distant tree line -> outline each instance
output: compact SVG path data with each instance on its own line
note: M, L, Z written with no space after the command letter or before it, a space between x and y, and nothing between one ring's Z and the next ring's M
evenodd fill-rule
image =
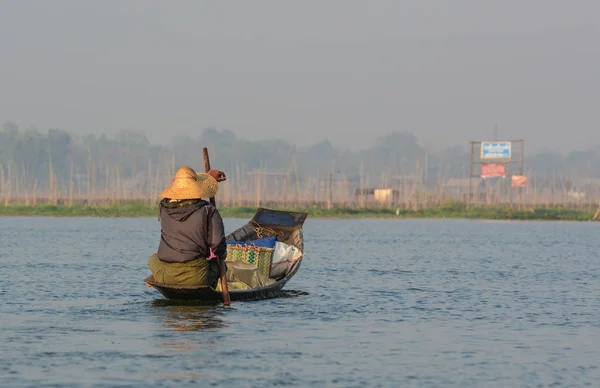
M121 180L138 182L137 190L148 190L158 180L162 183L171 178L174 170L183 165L189 165L201 171L203 167L202 147L208 147L211 154L211 164L239 180L244 180L252 169L292 171L298 182L306 182L308 178L327 179L330 174L336 179L361 180L372 186L392 185L393 177L418 176L425 187L433 187L451 178L467 178L469 173L469 151L466 145L456 145L439 152L430 152L419 144L417 137L409 132L392 132L378 138L369 146L355 152L334 148L328 140L306 147L298 147L283 139L249 140L241 138L229 130L204 129L195 137L177 137L169 144L162 145L150 144L144 132L129 130L120 131L116 136L95 135L79 136L60 129L39 130L35 128L21 129L15 122L3 123L0 133L0 171L4 184L14 190L17 184L24 190L51 190L56 186L76 188L95 186L97 190L109 190L115 183L115 177ZM600 147L583 151L572 151L566 157L550 149L525 158L525 174L547 184L553 181L600 179Z

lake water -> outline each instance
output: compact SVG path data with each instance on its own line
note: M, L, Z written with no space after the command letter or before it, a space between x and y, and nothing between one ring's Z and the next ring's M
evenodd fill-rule
M502 222L455 220L328 220L308 219L305 224L306 256L301 268L285 289L302 291L308 295L253 302L232 302L231 307L170 304L155 290L145 286L143 279L148 275L147 260L157 247L159 224L155 218L127 219L0 217L0 383L1 387L50 386L205 386L260 387L281 385L347 387L499 387L600 386L600 223L546 222ZM247 220L226 219L228 233Z

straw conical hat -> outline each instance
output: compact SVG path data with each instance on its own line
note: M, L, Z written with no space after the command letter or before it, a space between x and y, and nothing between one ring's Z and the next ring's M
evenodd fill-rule
M162 191L159 195L160 198L165 198L181 200L188 199L209 198L214 196L218 191L218 183L216 179L208 174L204 173L197 173L191 168L187 166L183 166L177 171L170 185Z

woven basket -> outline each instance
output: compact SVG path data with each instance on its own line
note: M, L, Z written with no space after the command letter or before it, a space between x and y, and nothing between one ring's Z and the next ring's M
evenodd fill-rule
M226 261L240 261L254 265L266 276L270 277L273 252L274 252L274 248L261 247L253 245L227 244L227 257Z

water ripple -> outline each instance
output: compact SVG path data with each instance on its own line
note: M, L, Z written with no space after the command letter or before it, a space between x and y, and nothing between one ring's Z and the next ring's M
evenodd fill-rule
M20 217L0 219L0 234L6 243L0 247L4 276L0 292L0 386L182 386L219 385L253 387L275 386L406 387L555 386L596 386L600 373L596 360L600 359L600 274L598 224L537 222L518 223L453 220L307 220L305 233L307 253L302 267L281 298L255 302L235 302L227 309L220 304L168 301L142 283L148 272L146 261L156 248L159 225L155 219L118 219ZM228 231L242 224L244 220L225 220Z

